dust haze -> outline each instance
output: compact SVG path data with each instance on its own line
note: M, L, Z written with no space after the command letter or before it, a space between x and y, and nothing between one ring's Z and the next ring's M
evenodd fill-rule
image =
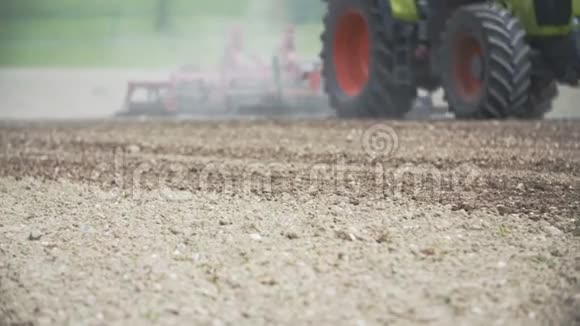
M172 47L167 51L176 51L183 60L155 68L134 66L128 67L108 67L104 68L89 66L72 67L56 66L34 67L36 66L0 67L0 119L99 119L112 117L121 110L129 81L167 81L172 73L184 66L191 66L207 75L212 76L220 73L220 67L233 31L237 30L242 34L244 46L244 55L257 58L263 65L269 65L279 46L284 30L290 26L289 18L275 1L254 0L249 2L244 11L235 18L208 17L200 22L194 31L187 30L187 36L170 34L168 38ZM149 55L147 45L131 39L130 35L119 34L114 36L122 40L126 37L136 45L125 45L112 49L113 57L129 62L131 58L121 57L125 54L124 47L131 46L143 47L143 56ZM173 19L175 25L187 18L180 16ZM317 60L316 55L309 58L301 54L302 59ZM260 90L256 89L256 94L261 95Z

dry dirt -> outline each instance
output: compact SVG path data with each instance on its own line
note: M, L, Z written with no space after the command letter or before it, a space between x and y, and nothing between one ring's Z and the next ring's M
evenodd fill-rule
M487 123L445 122L343 122L329 121L147 122L115 121L71 122L0 122L0 324L77 325L208 324L485 325L567 325L580 323L580 123L562 121Z

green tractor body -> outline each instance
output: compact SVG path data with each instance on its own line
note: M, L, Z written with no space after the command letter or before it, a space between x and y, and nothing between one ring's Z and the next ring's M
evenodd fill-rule
M326 0L328 9L324 24L322 59L326 88L331 103L340 117L375 117L396 118L404 116L410 109L420 88L430 91L443 88L449 107L459 118L494 119L517 118L540 118L551 109L552 101L557 95L557 84L577 85L580 78L580 54L578 22L580 15L580 0L503 0L491 1L455 0Z
M580 16L580 0L566 1L560 1L565 4L561 8L553 10L552 16L560 15L562 17L559 22L555 18L553 22L546 22L542 23L542 20L546 20L550 18L543 19L541 14L537 14L544 9L550 11L552 3L556 3L559 1L546 1L546 8L542 8L542 5L538 5L539 2L531 0L504 0L506 1L497 0L496 3L504 7L518 17L521 23L529 35L542 36L547 36L562 35L568 33L572 28L572 19L574 15ZM390 3L392 10L392 17L401 21L418 22L420 18L418 4L417 0L391 0Z

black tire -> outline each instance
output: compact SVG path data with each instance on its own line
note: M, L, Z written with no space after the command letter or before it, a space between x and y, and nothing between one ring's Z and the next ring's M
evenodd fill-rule
M575 45L576 53L576 67L580 75L580 17L575 17L574 24L573 34Z
M330 103L340 118L401 118L411 109L417 93L415 87L395 86L391 81L391 70L388 65L389 55L389 50L384 23L377 2L385 0L328 0L327 5L327 13L324 19L324 31L321 37L323 48L321 54L323 65L322 74L325 81L325 90L329 97ZM345 65L344 55L337 57L335 53L340 53L340 45L337 41L342 32L346 30L349 37L355 33L362 23L366 28L368 56L363 56L367 58L366 71L364 81L357 80L354 87L345 87L344 75L357 75L351 71L345 74L345 67L357 67L362 65ZM351 15L359 16L352 19L356 24L348 24ZM346 49L351 52L350 47L356 44L349 44ZM339 60L342 62L341 69L337 66Z
M538 120L543 119L546 114L552 111L553 107L553 102L559 95L558 85L555 81L543 82L536 82L532 81L532 90L530 94L527 109L520 113L516 118L534 120Z
M491 119L524 118L530 114L529 100L532 66L530 48L525 39L525 32L518 20L502 7L492 4L476 4L462 7L456 10L448 22L442 43L442 82L449 105L454 109L457 119Z

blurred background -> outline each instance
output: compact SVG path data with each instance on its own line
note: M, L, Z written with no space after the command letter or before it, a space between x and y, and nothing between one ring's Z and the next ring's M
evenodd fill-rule
M217 69L232 30L237 28L243 31L246 50L268 62L279 45L284 31L289 26L295 26L296 52L303 60L316 60L319 52L324 2L317 0L52 0L0 0L0 119L76 118L96 118L109 117L120 109L130 80L166 80L176 67L190 64L209 71ZM580 91L561 88L562 93L550 117L567 117L580 115L577 105L580 100ZM441 93L435 99L441 101Z
M0 0L0 119L77 119L110 117L120 109L130 80L166 80L177 67L189 65L208 71L216 71L233 29L242 30L246 51L269 63L280 43L284 30L290 25L294 26L298 56L307 60L314 60L318 57L321 22L324 6L321 1L302 0L51 0Z
M177 63L188 63L213 64L222 52L224 41L233 25L241 25L246 35L247 47L255 52L270 51L276 46L283 28L290 23L296 26L298 49L306 56L316 56L319 47L320 19L323 12L322 1L302 0L84 0L1 0L0 5L0 66L47 66L146 67L163 67Z

